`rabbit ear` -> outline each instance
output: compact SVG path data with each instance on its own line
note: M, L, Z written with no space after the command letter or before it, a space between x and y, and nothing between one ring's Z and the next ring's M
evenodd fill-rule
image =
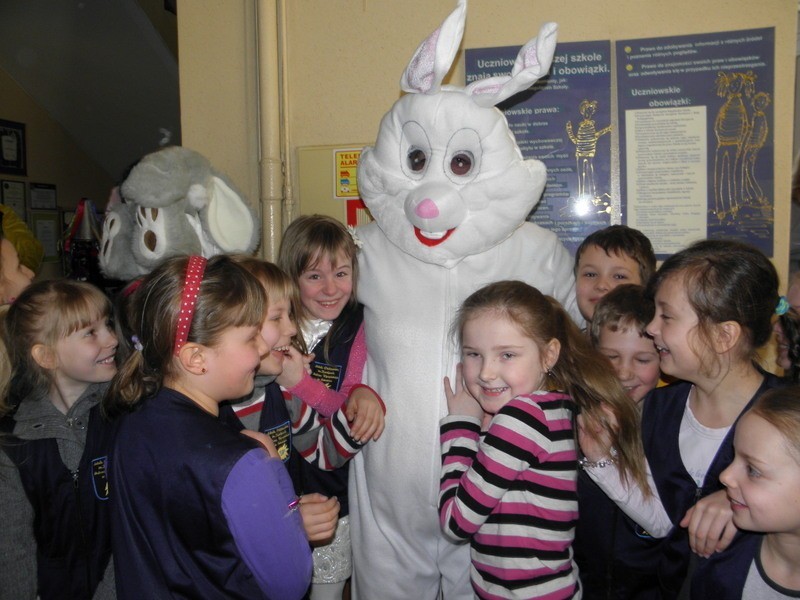
M517 93L527 89L548 72L552 62L556 45L557 31L557 23L545 23L540 29L538 36L530 41L522 47L516 59L510 75L498 76L478 80L470 84L465 88L465 92L472 97L475 103L485 107L494 106Z
M200 213L204 228L213 242L224 252L251 252L257 244L258 226L254 215L238 193L231 188L223 179L217 176L212 176L212 183L208 196L208 203Z
M443 79L451 68L463 36L467 5L467 0L459 0L456 8L445 20L440 27L429 36L417 49L401 78L400 86L403 91L411 93L434 93L439 91Z

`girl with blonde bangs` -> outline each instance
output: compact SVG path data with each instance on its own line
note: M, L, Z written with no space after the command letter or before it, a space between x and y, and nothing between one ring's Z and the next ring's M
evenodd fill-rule
M0 564L0 588L4 598L115 597L111 559L109 491L105 469L114 427L101 416L100 401L116 371L115 356L118 342L111 326L110 303L100 290L88 284L64 279L35 283L20 293L6 315L4 336L13 367L9 397L15 409L0 421L3 433L1 459L17 469L0 469L0 491L8 517L0 531L0 554L4 561L25 552L10 568Z

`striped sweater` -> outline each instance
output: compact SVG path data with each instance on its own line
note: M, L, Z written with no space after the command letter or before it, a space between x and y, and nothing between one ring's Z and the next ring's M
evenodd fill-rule
M479 420L461 416L448 416L441 421L442 467L439 503L441 525L446 534L455 539L469 539L471 546L471 580L477 596L489 599L580 598L577 569L573 561L571 545L578 514L576 486L577 476L577 453L573 430L574 403L567 395L555 392L540 392L513 399L495 415L482 440Z

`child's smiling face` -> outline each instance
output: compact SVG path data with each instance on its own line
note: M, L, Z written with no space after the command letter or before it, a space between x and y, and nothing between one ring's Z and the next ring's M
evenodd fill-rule
M301 303L311 317L324 320L335 320L350 301L353 291L353 261L342 251L338 251L335 256L318 255L310 267L302 272L298 281Z
M291 307L289 299L284 297L270 301L266 316L261 328L261 334L267 347L267 352L262 358L258 373L260 375L278 375L282 372L285 353L289 348L292 338L296 335L297 330L291 318Z
M67 385L73 388L80 387L86 388L89 384L109 381L117 372L115 360L117 345L117 338L110 324L109 315L101 315L80 329L57 341L55 347L56 364L54 377L61 386Z
M757 414L747 413L740 420L736 428L734 441L735 459L720 475L720 481L725 485L733 514L733 522L740 529L759 532L792 532L800 535L800 465L789 441L776 427Z
M684 278L677 274L668 277L661 283L655 295L655 316L647 327L647 332L653 339L661 360L661 370L668 375L694 383L702 373L702 364L712 364L713 350L701 342L698 333L699 319L688 299Z
M462 334L462 354L463 378L468 391L476 399L487 414L496 414L507 402L520 395L530 394L542 388L547 370L555 364L561 347L557 340L552 340L542 349L515 324L507 317L491 310L483 310L464 323Z
M638 404L649 391L657 386L660 375L660 359L654 343L650 337L640 334L637 328L633 326L624 326L620 325L613 330L605 325L600 331L597 349L611 361L617 376L631 398Z
M576 299L580 312L587 321L591 321L597 302L618 285L627 284L635 284L642 285L639 265L635 259L624 253L608 253L602 248L596 245L588 245L581 254L576 270Z

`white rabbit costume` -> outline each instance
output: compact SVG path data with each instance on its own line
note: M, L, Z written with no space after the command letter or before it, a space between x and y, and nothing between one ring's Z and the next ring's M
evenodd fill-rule
M577 316L571 257L554 234L525 220L544 190L547 170L539 160L524 160L502 113L493 106L530 85L548 72L556 45L556 24L544 24L537 37L522 48L511 75L480 80L463 89L440 85L452 64L462 38L467 0L460 0L456 9L433 34L420 45L400 81L406 93L383 118L375 146L363 150L358 172L358 187L376 222L357 230L363 245L360 255L359 299L364 305L368 356L364 380L386 401L386 429L381 439L366 446L354 460L350 474L351 535L354 560L354 594L357 599L436 599L441 591L445 599L474 597L469 581L469 546L450 543L440 531L437 506L441 465L438 421L448 413L442 377L454 375L459 352L450 335L451 323L462 300L490 281L520 279L557 298L573 316Z

